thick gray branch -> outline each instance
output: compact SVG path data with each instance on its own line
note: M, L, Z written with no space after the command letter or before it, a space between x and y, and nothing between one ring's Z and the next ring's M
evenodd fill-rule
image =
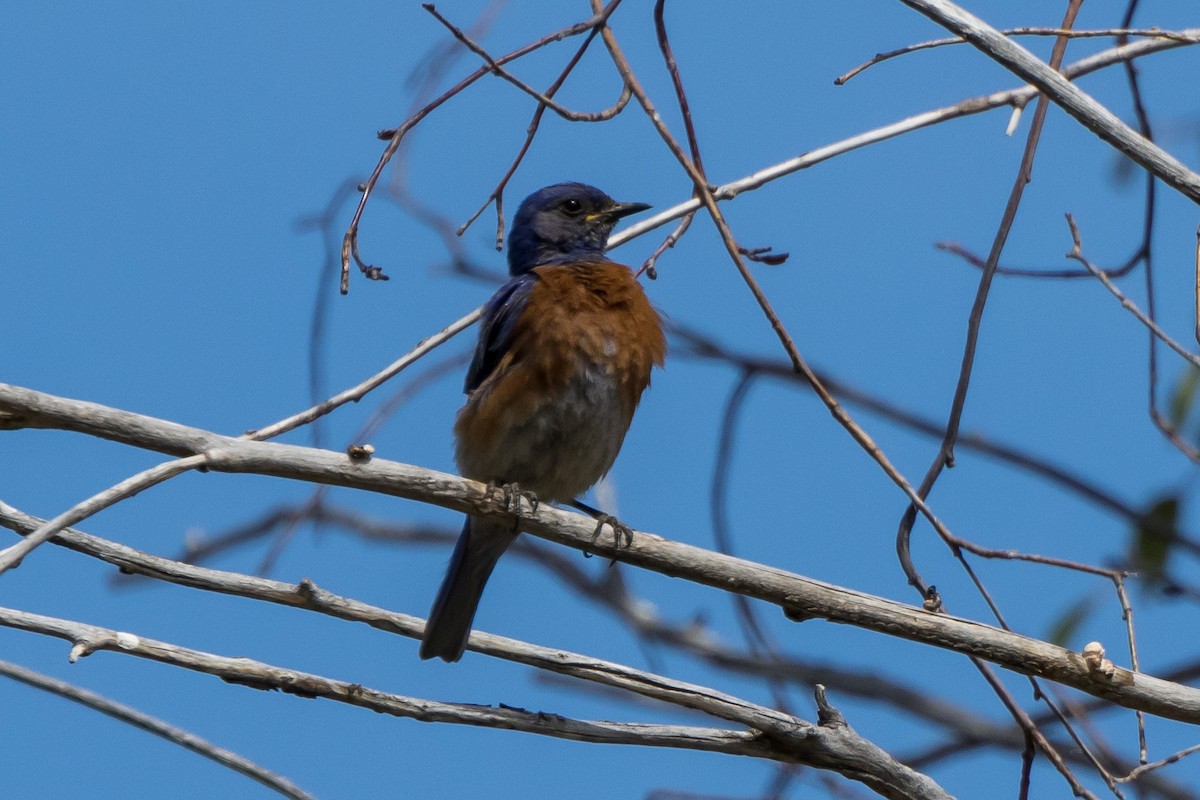
M397 716L429 722L446 722L518 730L582 741L681 748L770 757L770 746L759 741L760 734L722 729L575 720L554 715L509 708L429 701L370 689L360 685L275 666L244 657L227 657L92 625L0 607L0 625L72 641L71 661L104 650L129 654L221 677L225 681L260 689L277 690L307 698L321 697Z
M218 676L227 682L283 692L307 698L321 697L380 712L427 722L445 722L520 731L585 742L678 748L756 757L792 763L804 763L835 770L874 789L883 796L897 800L953 800L931 779L899 764L884 751L858 736L825 702L823 694L817 694L821 721L817 726L797 721L785 729L736 731L717 728L580 720L520 709L431 701L379 691L356 684L279 667L243 657L231 658L74 621L0 608L0 625L72 641L71 661L100 650L120 652ZM767 710L780 719L787 715Z
M534 512L524 505L522 528L535 535L584 551L595 552L666 575L683 578L778 605L795 618L815 617L855 626L974 656L1024 674L1046 678L1121 705L1167 718L1200 723L1200 690L1116 667L1111 674L1089 668L1080 653L973 621L941 614L813 580L778 569L661 538L650 533L637 533L629 546L619 546L609 532L595 538L595 520L542 505ZM0 384L0 427L5 417L37 426L75 430L177 455L197 452L189 448L200 443L210 469L227 472L263 474L372 491L436 504L462 512L497 516L498 496L489 496L480 484L451 475L382 459L356 463L343 454L297 446L238 440L114 409Z
M969 42L991 58L1038 89L1049 99L1097 135L1163 181L1196 202L1200 202L1200 176L1157 145L1139 134L1115 115L1017 42L949 0L900 0L906 4Z
M849 726L814 725L787 714L709 689L611 662L476 631L471 634L471 649L532 667L629 691L649 698L695 710L763 732L775 744L778 759L831 770L874 787L887 797L944 797L944 793L929 778L903 765L877 746L859 737ZM419 618L383 609L325 591L306 580L297 585L188 564L144 553L133 548L75 530L64 530L52 542L113 564L123 570L187 586L312 610L342 619L365 623L382 630L420 639L425 622ZM0 501L0 525L26 535L39 527L43 522Z

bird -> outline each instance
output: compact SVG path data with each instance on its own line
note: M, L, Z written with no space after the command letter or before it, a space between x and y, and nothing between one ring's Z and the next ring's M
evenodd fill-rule
M567 182L544 187L523 200L509 230L507 257L510 279L484 304L475 351L464 381L467 399L454 421L455 461L462 476L505 489L509 509L519 510L521 500L570 503L604 476L613 465L654 367L662 367L667 349L661 319L630 269L606 256L608 237L618 220L651 207L644 203L621 203L587 183ZM519 534L519 514L515 522L468 515L425 626L419 656L455 662L462 657L484 587L498 560Z

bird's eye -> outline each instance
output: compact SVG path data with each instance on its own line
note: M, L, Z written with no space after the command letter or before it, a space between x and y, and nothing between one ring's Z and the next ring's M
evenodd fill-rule
M561 205L562 210L566 213L573 216L579 214L583 209L582 205L577 199L566 199Z

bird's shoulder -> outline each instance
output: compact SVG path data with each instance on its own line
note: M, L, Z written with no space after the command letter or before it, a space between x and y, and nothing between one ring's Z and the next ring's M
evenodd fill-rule
M509 280L486 302L481 316L479 336L473 358L467 372L464 389L468 393L474 390L494 371L509 349L529 303L534 285L539 281L534 273L524 273Z

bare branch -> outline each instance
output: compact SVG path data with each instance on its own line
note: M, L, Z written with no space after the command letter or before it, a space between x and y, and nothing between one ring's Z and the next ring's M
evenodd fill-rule
M44 524L29 536L0 552L0 574L18 565L25 556L63 529L159 483L204 464L206 458L200 454L172 460L143 471L75 505Z
M899 760L914 767L943 755L989 745L1007 749L1020 746L1021 733L878 672L860 672L827 662L813 662L778 653L770 660L722 645L712 632L693 623L671 624L654 613L645 599L630 595L616 572L604 569L602 578L591 578L559 549L536 539L521 537L510 552L544 568L578 594L605 607L645 640L668 645L728 672L807 688L819 681L840 693L880 702L947 729L955 743ZM418 631L417 619L334 595L307 584L305 593L290 584L207 568L156 556L69 528L54 538L52 543L109 563L128 576L140 576L191 587L301 608L351 621L362 622L388 632ZM450 545L458 535L457 529L424 527L366 518L360 514L318 504L301 508L276 510L261 521L229 533L230 538L301 517L345 528L369 542ZM484 642L479 651L554 673L562 664L561 658L531 659L532 646L481 633ZM44 521L0 503L0 524L24 535L38 528ZM1144 776L1139 784L1175 800L1193 796L1153 776ZM605 694L630 699L623 689L610 685ZM1115 768L1126 773L1136 765L1113 760ZM1082 764L1082 757L1070 748L1063 755ZM1172 680L1186 680L1187 672L1173 674ZM585 679L572 675L572 682Z
M0 607L0 625L72 641L71 662L100 650L119 652L217 676L225 681L260 689L273 689L306 698L321 697L400 717L522 731L584 742L679 748L750 756L835 770L892 798L950 798L935 782L892 759L883 750L858 736L839 715L832 717L822 694L817 698L821 722L816 725L700 687L578 655L473 633L473 645L480 639L524 650L526 657L513 660L541 662L537 665L565 674L590 679L702 711L753 723L747 731L685 726L577 720L546 712L530 712L504 705L492 707L425 700L383 692L355 684L271 665L243 657L231 658L82 623ZM292 591L328 603L360 604L330 595L304 582ZM375 626L388 612L373 608Z
M1066 257L1083 265L1120 303L1123 308L1128 311L1157 338L1163 342L1195 368L1200 369L1200 356L1190 352L1168 334L1119 289L1105 272L1097 267L1083 255L1081 239L1078 227L1072 215L1067 213L1066 218L1071 232L1073 247Z
M96 693L9 662L0 660L0 674L25 684L70 700L153 734L242 774L292 800L316 800L312 796L287 779L234 752L218 746L197 735L150 715Z
M1139 134L1106 108L1076 86L1065 76L1039 59L1019 44L949 0L900 0L969 42L997 62L1031 84L1095 134L1169 185L1195 202L1200 202L1200 176L1158 145Z
M351 259L358 265L365 276L373 280L387 280L381 269L363 262L358 253L358 230L368 200L384 169L398 150L407 133L429 114L481 78L491 73L492 68L485 66L476 70L453 87L417 111L395 130L379 132L381 137L388 139L388 143L367 181L362 186L362 195L343 239L341 251L342 274L340 284L340 292L345 295L348 291ZM495 59L495 64L502 65L522 57L554 42L584 33L604 24L608 17L615 9L620 0L614 0L607 8L589 19L544 36L505 55Z
M625 108L631 98L627 86L623 89L617 101L609 108L596 112L577 112L562 106L552 99L551 94L543 94L514 76L506 70L485 50L471 39L460 29L439 13L433 3L423 3L422 7L450 31L455 38L472 52L484 59L491 72L507 81L537 101L540 107L549 108L566 120L573 121L599 122L613 118Z
M70 662L98 651L110 651L140 657L220 677L224 681L260 689L271 689L306 698L322 697L379 712L429 722L445 722L515 730L580 741L602 743L681 748L772 758L772 748L757 733L711 728L575 720L552 714L530 712L504 706L495 707L424 700L375 690L363 686L277 666L243 657L227 657L92 625L0 607L0 625L64 639L72 643Z
M1080 30L1055 28L1017 27L999 31L1006 36L1049 36L1070 38L1131 37L1166 38L1188 43L1200 43L1200 38L1182 32L1147 29L1117 28L1094 30ZM951 37L917 43L878 54L835 79L834 84L839 86L879 63L901 56L924 50L966 43L966 39L959 37Z
M1048 678L1120 705L1187 722L1200 722L1200 690L1115 667L1110 675L1089 669L1081 656L1066 649L969 620L937 613L809 579L779 569L725 556L640 531L627 546L606 530L597 537L594 519L541 504L535 511L524 502L520 510L522 530L560 544L727 591L737 592L780 606L793 619L821 618L972 655L1023 674ZM128 412L0 384L0 414L45 426L79 431L150 449L185 453L189 444L203 443L210 468L220 472L261 474L353 488L432 503L466 514L508 518L496 492L491 493L481 484L446 474L377 458L367 462L354 462L344 454L297 446L241 440Z
M715 187L713 197L719 201L728 200L778 179L865 146L885 141L921 128L1007 106L1022 107L1034 99L1040 91L1031 85L967 99L953 105L925 112L812 150L770 166L737 180ZM1155 53L1185 46L1185 42L1173 39L1150 39L1119 46L1091 55L1063 68L1062 75L1072 80L1103 68ZM691 198L617 232L610 238L609 247L614 248L636 237L700 209L703 203L695 198ZM1200 28L1189 28L1181 32L1189 42L1200 37Z

